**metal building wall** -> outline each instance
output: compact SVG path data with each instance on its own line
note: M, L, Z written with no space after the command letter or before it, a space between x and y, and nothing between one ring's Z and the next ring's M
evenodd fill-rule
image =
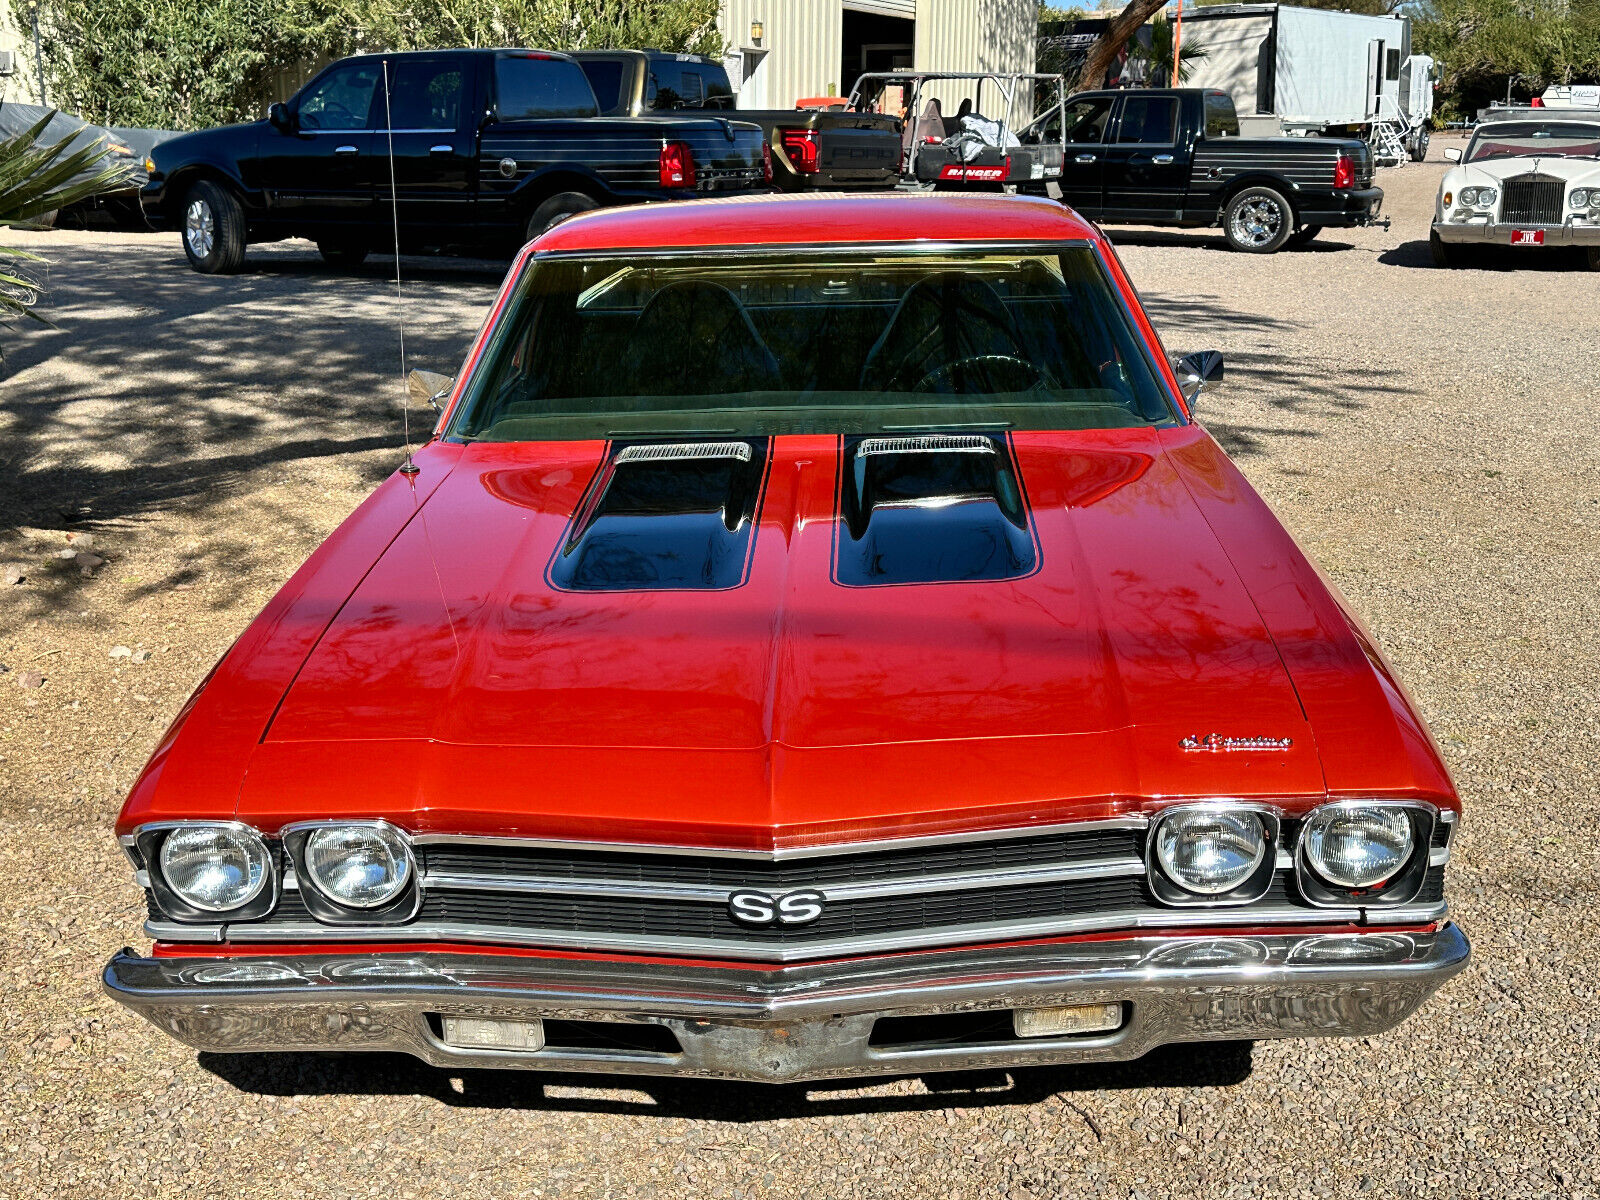
M762 47L770 51L756 73L754 88L741 84L738 105L745 108L791 108L798 98L828 94L830 83L836 94L840 85L842 12L841 0L726 0L719 22L723 38L732 45L735 55L751 46L750 27L754 20L764 25Z
M987 71L1031 71L1035 70L1038 17L1037 0L917 0L915 67L920 70L964 72ZM980 99L954 83L927 91L938 96L948 113L964 98ZM996 116L993 99L986 91L980 106ZM1031 107L1025 97L1018 104L1019 111Z

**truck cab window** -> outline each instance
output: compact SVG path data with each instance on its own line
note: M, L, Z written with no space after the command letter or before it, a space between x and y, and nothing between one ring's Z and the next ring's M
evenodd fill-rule
M307 130L333 131L365 129L369 127L369 118L382 68L378 60L365 60L336 68L314 83L301 97L296 107L300 128Z
M589 117L599 115L595 95L583 71L575 62L532 55L506 55L495 60L496 110L499 120L506 122L547 118Z
M1206 121L1204 135L1208 139L1239 136L1240 130L1236 111L1231 99L1224 95L1208 94L1205 98L1205 115Z
M395 130L455 131L459 126L463 96L463 76L459 64L448 60L402 58L390 62L391 79L388 115Z
M623 63L613 60L584 59L580 66L588 79L603 113L619 112L623 104L622 85L624 70Z
M1164 145L1174 144L1177 109L1177 99L1166 97L1142 97L1129 95L1125 100L1117 141L1121 144L1133 143Z
M1066 133L1066 141L1076 144L1101 144L1105 142L1106 125L1111 109L1112 102L1108 97L1072 102L1066 106L1064 126Z
M655 95L650 108L661 111L683 108L699 107L703 93L698 72L685 71L676 61L660 60L652 64L651 83Z

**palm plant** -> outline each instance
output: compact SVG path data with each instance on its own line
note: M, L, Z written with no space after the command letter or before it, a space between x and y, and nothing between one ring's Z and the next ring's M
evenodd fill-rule
M117 165L101 166L108 149L98 137L73 150L76 132L52 143L39 140L55 113L51 111L28 129L0 141L0 226L16 226L127 183L128 168ZM32 309L39 297L39 286L19 265L0 265L0 322L10 324L10 318L23 316L49 324ZM0 247L0 255L13 264L40 260L40 256L12 247Z
M1151 44L1147 49L1136 43L1130 46L1130 53L1140 54L1149 62L1152 84L1159 80L1166 81L1164 86L1177 86L1187 79L1192 69L1192 64L1208 56L1205 47L1184 45L1180 46L1179 77L1175 82L1172 77L1174 38L1174 29L1164 13L1159 13L1150 23Z

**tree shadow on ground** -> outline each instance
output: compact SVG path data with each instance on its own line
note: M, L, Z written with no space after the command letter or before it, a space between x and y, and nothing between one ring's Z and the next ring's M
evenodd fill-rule
M1178 1087L1231 1087L1250 1077L1253 1063L1252 1042L1165 1046L1131 1062L1007 1069L919 1077L922 1091L877 1091L887 1079L779 1085L629 1075L553 1074L500 1070L463 1071L433 1067L402 1054L199 1054L199 1066L241 1091L270 1096L365 1095L425 1097L452 1107L650 1115L743 1123L801 1117L1032 1105L1051 1097L1081 1092Z
M1417 389L1402 384L1400 370L1360 360L1359 355L1347 355L1334 362L1313 361L1296 352L1311 323L1271 314L1242 312L1209 295L1142 296L1146 310L1172 355L1217 348L1223 352L1226 376L1219 388L1202 393L1196 408L1197 418L1232 456L1265 454L1271 437L1313 438L1328 420L1356 416L1378 398L1416 394ZM1248 391L1275 421L1240 421L1227 415L1239 407L1228 399L1239 392Z

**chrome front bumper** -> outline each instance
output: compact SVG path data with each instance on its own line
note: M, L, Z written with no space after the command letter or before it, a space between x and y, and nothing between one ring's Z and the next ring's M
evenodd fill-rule
M1165 1043L1299 1036L1364 1036L1388 1031L1468 963L1469 945L1454 924L1432 932L1216 937L1158 937L919 954L767 969L452 953L266 958L143 958L125 949L108 963L103 983L111 996L188 1045L215 1052L363 1050L405 1052L437 1066L674 1075L774 1082L1131 1059ZM872 1042L878 1019L1096 1003L1121 1003L1124 1024L1113 1032L1052 1038ZM442 1041L440 1019L445 1015L662 1025L677 1039L678 1052L554 1044L534 1052L459 1048Z
M1435 221L1431 227L1444 242L1454 244L1486 244L1511 245L1513 233L1518 230L1542 229L1545 236L1542 246L1600 245L1600 225L1575 225L1570 223L1558 226L1496 224L1484 222L1476 223L1462 223Z

